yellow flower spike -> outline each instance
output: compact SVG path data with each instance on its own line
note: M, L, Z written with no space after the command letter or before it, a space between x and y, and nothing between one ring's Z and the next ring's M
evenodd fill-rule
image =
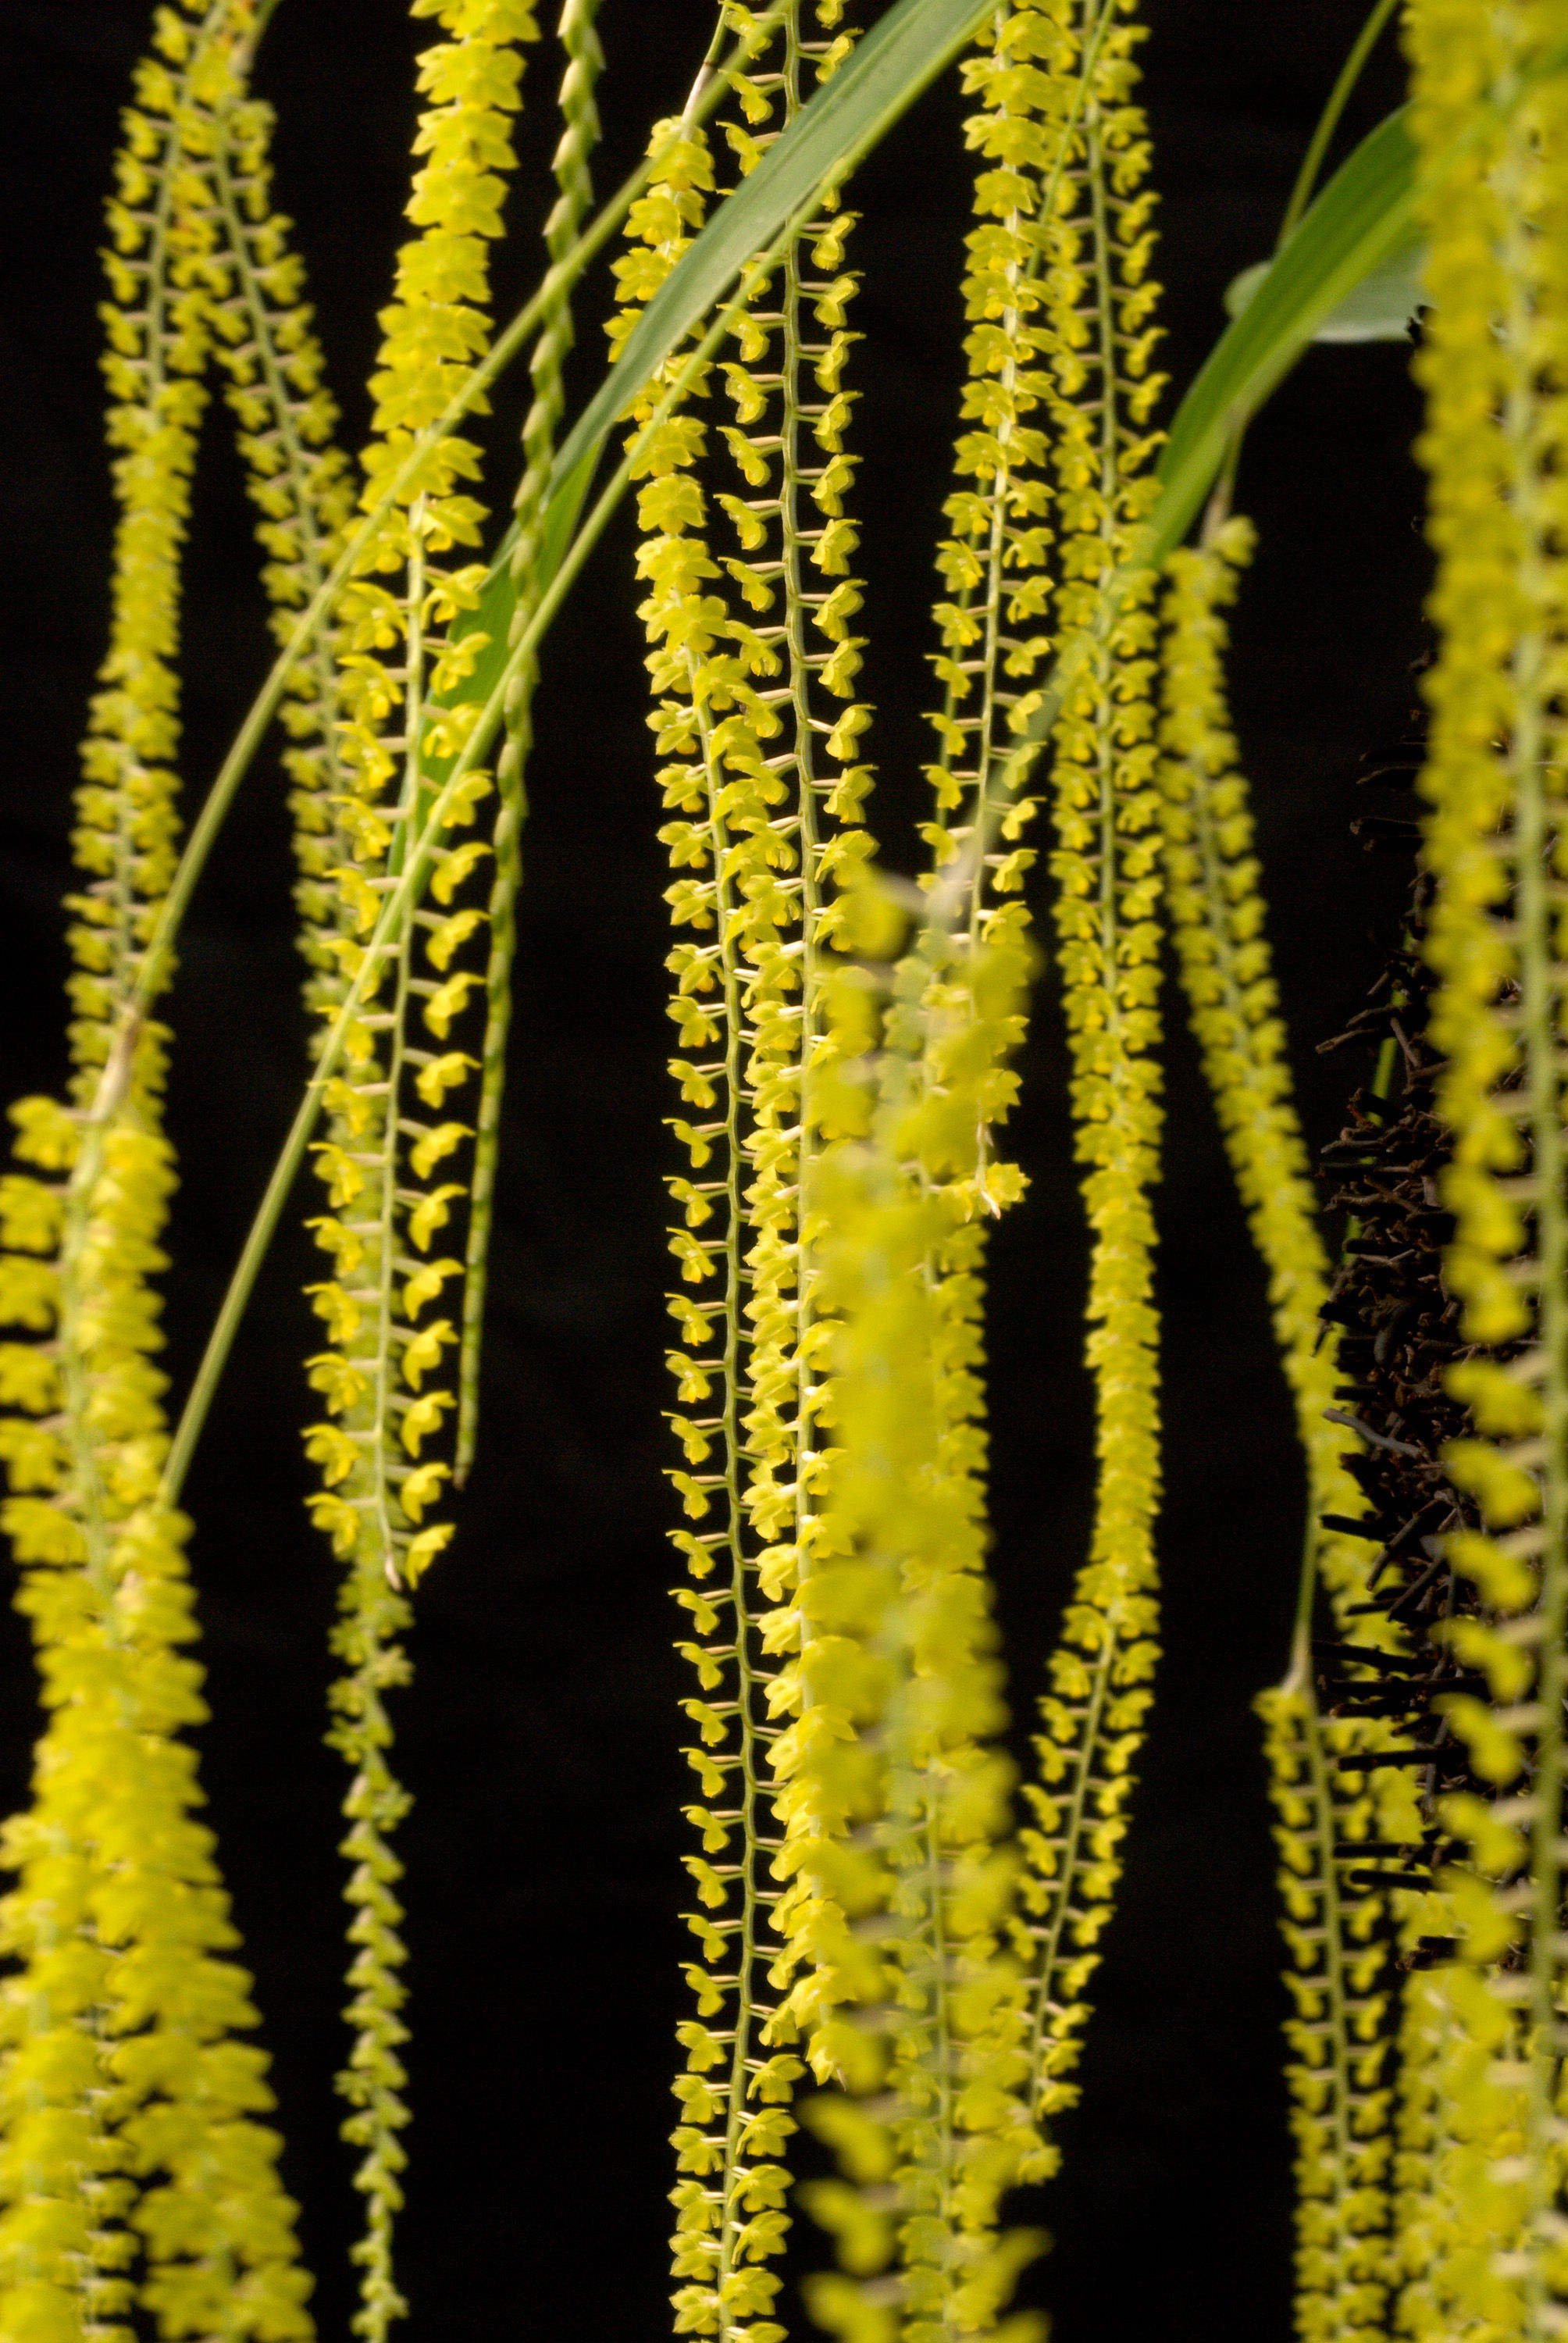
M262 2054L232 2038L255 2023L246 1976L225 1956L236 1943L182 1728L204 1716L197 1665L179 1652L196 1634L183 1551L186 1526L155 1495L166 1447L154 1275L173 1168L158 1130L166 1038L157 1025L124 1022L155 912L174 869L179 561L222 273L209 180L216 108L241 103L254 15L247 0L159 11L153 58L140 67L109 214L107 376L118 521L110 649L92 708L75 844L85 885L73 899L75 1112L35 1100L15 1109L18 1156L49 1172L75 1169L69 1188L13 1177L4 1185L5 1239L32 1257L60 1245L50 1292L12 1290L10 1315L36 1318L45 1299L59 1305L59 1359L36 1354L37 1373L0 1371L5 1403L59 1413L55 1427L6 1424L1 1446L15 1492L4 1512L24 1572L18 1604L31 1617L48 1722L36 1753L33 1807L5 1826L5 1853L18 1879L0 1911L0 1931L20 1970L0 1998L0 2326L62 2337L122 2335L135 2306L169 2337L194 2331L305 2338L311 2331L273 2133L254 2119L270 2107Z
M1238 517L1226 521L1213 543L1172 555L1164 608L1161 809L1169 912L1191 1018L1241 1197L1268 1275L1274 1325L1309 1465L1311 1513L1332 1510L1352 1518L1363 1509L1356 1484L1340 1462L1344 1429L1325 1421L1339 1372L1332 1330L1325 1335L1320 1313L1328 1298L1329 1272L1307 1159L1292 1099L1292 1083L1270 961L1246 792L1224 704L1225 608L1252 544L1251 525ZM1322 1565L1331 1592L1361 1585L1353 1541L1327 1538Z
M1412 2187L1405 2200L1406 2327L1422 2338L1462 2330L1534 2338L1562 2325L1568 2285L1558 2244L1563 2182L1556 2080L1564 1983L1562 1950L1563 1765L1560 1732L1568 1600L1568 1233L1561 1046L1568 972L1559 956L1553 894L1564 818L1563 714L1552 649L1568 618L1568 571L1560 545L1553 445L1564 427L1562 319L1568 308L1568 108L1559 80L1528 76L1562 40L1561 10L1545 0L1476 11L1449 0L1419 0L1408 14L1412 134L1423 159L1456 146L1457 158L1426 204L1428 314L1415 368L1428 402L1419 453L1429 472L1438 656L1424 685L1431 711L1425 853L1437 885L1425 950L1437 977L1429 1034L1445 1061L1436 1104L1452 1136L1445 1197L1457 1222L1444 1278L1462 1304L1462 1338L1475 1345L1523 1339L1516 1402L1483 1361L1456 1377L1453 1395L1472 1403L1478 1433L1444 1460L1500 1538L1467 1534L1453 1556L1493 1608L1492 1620L1455 1623L1472 1663L1486 1669L1493 1698L1455 1697L1448 1721L1530 1846L1520 1877L1497 1883L1493 1812L1450 1816L1468 1861L1444 1877L1442 1932L1457 1940L1460 1957L1419 1996L1418 2066L1407 2088L1411 2121L1429 2124L1436 2186L1423 2208ZM1523 103L1493 116L1486 99L1524 81Z
M1312 1683L1296 1680L1260 1697L1280 1865L1281 1926L1288 1957L1285 1979L1294 2014L1285 2026L1297 2194L1297 2323L1303 2336L1382 2332L1399 2275L1389 2236L1403 2131L1396 2132L1390 2072L1393 2051L1388 2021L1385 1895L1352 1871L1358 1843L1387 1835L1385 1823L1358 1772L1342 1770L1339 1761L1368 1745L1367 1726L1322 1718ZM1396 1889L1390 1899L1402 1937L1413 1937L1425 1896Z
M337 1422L306 1434L327 1485L311 1513L347 1564L332 1645L344 1672L334 1690L332 1738L354 1777L347 1803L353 2049L339 2085L352 2108L344 2135L364 2151L356 2177L367 2210L356 2333L378 2343L405 2308L392 2273L392 2232L403 2159L402 1951L389 1838L407 1803L390 1769L387 1693L409 1673L401 1646L409 1590L450 1540L449 1523L423 1522L452 1475L446 1461L420 1455L457 1407L451 1322L415 1323L457 1263L420 1261L466 1188L438 1174L467 1154L474 1125L460 1111L479 1067L471 1052L447 1044L481 976L452 962L487 922L479 907L461 904L447 914L410 914L389 940L332 1096L329 1129L316 1155L336 1213L312 1223L346 1282L318 1293L333 1347L311 1362L310 1379ZM472 441L447 438L377 529L342 601L335 640L315 645L297 687L292 759L302 919L313 1005L331 1017L400 863L421 799L423 759L450 756L468 735L477 705L463 698L481 640L452 638L483 577L471 559L484 510L463 487L479 469ZM533 10L516 0L414 0L413 15L436 20L445 36L420 55L410 238L400 252L372 389L374 437L363 458L362 506L445 403L465 362L488 340L487 246L498 235L525 43L538 37ZM267 580L283 620L330 565L351 501L329 443L334 417L266 185L264 116L242 108L225 117L214 179L229 234L221 319L231 317L230 391L274 562ZM436 902L447 907L490 850L477 841L443 852L431 881ZM467 823L492 784L476 772L451 818Z
M215 239L207 272L214 297L215 345L266 558L262 572L276 637L286 639L299 608L317 594L332 567L355 501L347 461L336 442L338 411L325 381L325 359L303 300L303 271L287 246L288 225L271 204L271 110L232 84L208 93L206 168L193 185L191 214ZM335 804L347 783L337 737L347 698L334 660L332 630L324 626L289 679L281 720L290 739L282 760L291 779L300 947L307 964L307 1002L317 1011L337 1011L347 978L332 940L369 925L376 903L361 878L358 896L345 883L349 845ZM363 626L370 606L364 588L352 606L352 623ZM393 640L389 625L376 628L374 640Z
M983 1468L975 1322L986 1222L1022 1193L1022 1175L992 1154L992 1127L1010 1104L1016 1083L1000 1067L1022 1024L1011 1002L1028 970L1027 919L1020 903L1007 904L1035 857L1015 842L1035 809L1029 799L1008 810L1000 851L966 865L962 859L1010 743L1010 719L1050 642L1031 626L1048 608L1050 484L1041 476L1047 440L1030 418L1048 396L1039 367L1042 245L1036 226L1042 187L1068 164L1068 127L1080 108L1081 58L1069 7L1008 7L998 12L964 80L989 106L968 123L968 138L988 162L1003 154L1027 169L981 172L964 291L971 322L964 418L983 427L960 436L957 463L962 486L945 508L959 534L940 549L938 567L956 599L937 607L948 704L933 719L945 755L932 770L937 820L926 829L937 872L962 878L963 907L951 965L930 970L925 1001L931 1086L904 1124L903 1141L921 1156L926 1195L961 1224L933 1232L922 1272L935 1316L935 1451L948 1472L974 1476ZM1021 2172L1044 2170L1046 2152L1013 2102L1022 2144L980 2146L944 2114L923 2147L923 2174L910 2166L910 2188L924 2207L905 2252L910 2308L937 2283L929 2260L938 2234L960 2239L949 2311L964 2324L988 2325L1008 2293L1004 2250L990 2245L1000 2189ZM1025 2072L1028 2026L1016 1983L990 1991L991 2018L967 2056L1006 2077L1000 2102ZM966 1989L937 1968L930 1984L932 2021L950 2035ZM963 1760L971 1788L986 1777L978 1759ZM981 2103L984 2092L944 2101L953 2110ZM994 1806L984 1827L994 1836L1005 1826ZM1045 60L1045 70L1014 70L1018 59Z
M1158 852L1150 582L1133 586L1109 632L1099 624L1093 580L1124 557L1153 490L1144 420L1161 381L1148 370L1152 333L1132 334L1128 296L1147 308L1147 137L1131 97L1137 42L1129 0L1029 0L999 9L964 76L981 106L965 128L981 164L965 291L970 371L958 456L962 485L945 508L953 530L938 560L950 598L936 612L945 648L933 665L945 688L932 838L939 870L967 847L1050 639L1088 628L1096 639L1055 723L1056 920L1073 1069L1072 1096L1092 1245L1087 1354L1099 1393L1101 1483L1091 1560L1069 1607L1045 1701L1023 1896L1034 1981L1024 2048L1035 2124L1070 2103L1096 1941L1108 1914L1156 1647L1152 1520L1160 1480L1150 1201L1158 1140ZM984 911L981 888L1010 897L1035 854L1016 842L1036 809L1028 800L1009 808L998 850L971 881L971 932L1021 932L1018 905ZM996 1210L1017 1183L983 1161L990 1111L980 1116L974 1195Z
M1248 804L1224 699L1225 609L1252 545L1251 524L1232 517L1201 548L1171 556L1164 609L1161 789L1168 909L1191 1022L1243 1207L1266 1272L1276 1334L1306 1463L1312 1564L1347 1640L1397 1650L1403 1639L1386 1616L1366 1614L1366 1544L1320 1524L1324 1513L1350 1521L1364 1512L1364 1497L1343 1463L1344 1428L1328 1420L1339 1372L1335 1334L1320 1315L1329 1298L1329 1273L1277 1011ZM1353 1860L1354 1841L1377 1835L1367 1780L1339 1769L1339 1757L1405 1746L1408 1738L1382 1722L1324 1725L1301 1655L1290 1683L1260 1700L1282 1862L1282 1904L1292 1993L1315 2006L1287 2030L1297 2147L1298 2318L1304 2333L1381 2318L1393 2277L1378 2240L1390 2220L1391 2112L1374 2123L1355 2077L1357 2040L1381 2040L1381 1958L1364 1977L1355 1935L1381 1907L1381 1895L1352 1892L1334 1864ZM1312 1898L1312 1928L1300 1927L1302 1897ZM1382 1775L1385 1808L1399 1770Z
M780 1966L816 2071L848 2092L812 2104L809 2119L838 2150L846 2180L813 2196L813 2208L836 2236L848 2278L876 2278L872 2290L817 2286L812 2314L835 2330L887 2298L881 2259L896 2261L895 2293L910 2333L991 2333L1037 2239L996 2232L1005 2190L1042 2169L1040 2144L1028 2111L1028 1951L1012 1910L1016 1865L1007 1847L1012 1770L993 1745L1004 1720L985 1575L975 1170L990 1083L1017 1036L1030 958L1014 924L971 951L963 902L950 930L932 931L899 970L869 1126L828 1149L812 1182L812 1210L824 1225L822 1302L835 1313L832 1453L810 1570L794 1597L800 1617L798 1719L774 1750L787 1833L780 1864L791 1882L779 1914L790 1947ZM865 1039L863 993L841 984L838 1052L859 1051ZM846 931L859 943L878 917L850 905Z
M474 1151L474 1206L468 1218L457 1427L457 1484L467 1478L478 1427L478 1353L485 1306L485 1282L511 1003L511 962L516 947L516 900L518 896L525 777L531 739L535 669L532 664L508 687L506 739L496 770L495 877L490 892L490 960L485 972L485 1040ZM519 532L510 570L519 588L510 629L515 648L538 609L535 571L539 556L539 528L564 397L561 371L574 338L570 301L558 297L547 314L528 365L534 391L523 428L523 475L512 505ZM560 138L552 165L559 195L543 230L545 248L555 261L568 252L594 198L588 162L598 136L594 90L605 61L592 24L598 0L564 0L558 31L568 64L560 88Z
M959 440L960 477L975 478L946 508L964 535L944 548L938 565L961 600L938 606L938 628L951 653L937 660L949 704L933 720L948 754L934 769L937 821L927 829L937 872L962 878L962 907L946 960L928 969L920 1004L929 1077L902 1123L899 1142L920 1160L923 1193L937 1214L922 1260L935 1377L928 1438L937 1467L967 1491L971 1526L978 1523L985 1437L980 1423L978 1302L986 1222L1022 1193L1022 1174L993 1155L992 1127L1010 1104L1016 1083L1001 1066L1021 1027L1015 1002L1030 959L1022 905L998 901L1017 890L1034 853L1013 843L1035 809L1027 801L1010 809L1001 850L968 867L960 860L1010 743L1009 718L1048 642L1029 627L1046 607L1045 557L1050 487L1039 476L1046 442L1024 417L1041 403L1031 320L1040 307L1039 247L1027 232L1040 193L1015 175L1002 194L991 175L981 178L965 291L970 317L1001 321L971 337L965 415L990 427ZM942 1865L943 1812L962 1840L970 1811L979 1842L956 1868L947 1921L957 1967L912 1956L931 2033L909 2051L899 2087L919 2099L920 2065L946 2037L974 2086L959 2091L938 2055L929 2084L941 2110L902 2169L910 2217L900 2236L907 2314L918 2321L934 2304L965 2328L989 2328L1011 2288L1010 2249L993 2241L1000 2194L1016 2177L1044 2169L1045 2153L1013 2092L1029 2064L1022 1984L995 1960L1009 1908L1006 1891L977 1935L957 1878L992 1878L982 1848L1006 1833L1005 1803L978 1746L995 1724L980 1702L966 1721L974 1745L955 1748L948 1797L932 1805L930 1783L899 1793L915 1802L932 1863ZM1060 80L1036 74L1014 106L970 121L970 141L987 150L1030 132L1033 159L1050 172L1048 136L1075 111L1074 48L1060 42L1061 10L1000 10L965 80L978 89L998 55L1051 55ZM865 1127L839 1074L826 1068L819 1083L825 1130ZM797 1990L830 2006L840 1987L819 1952L815 1976ZM1007 2111L1000 2136L970 2136L970 2118L984 2106ZM860 1012L848 998L839 1056L857 1054ZM815 2314L836 2320L861 2297L819 2292ZM834 594L820 617L840 634L856 604ZM857 1428L834 1399L834 1435L852 1455ZM854 2270L862 2231L839 2227L840 2257ZM821 1825L802 1804L803 1827L808 1842ZM890 946L861 935L860 948L880 955ZM809 1675L813 1643L807 1637L800 1667ZM1030 117L1042 102L1045 135ZM839 1222L841 1198L822 1217Z
M725 2077L680 2078L684 2119L675 2137L680 2171L711 2176L712 2198L699 2248L682 2228L674 2244L678 2327L759 2343L782 2334L770 2321L783 2221L755 2218L756 2157L776 2157L795 2126L787 2106L799 2061L780 2049L769 2067L778 2108L764 2131L744 2096L749 2060L798 2035L762 1935L791 1908L763 1853L769 1753L787 1745L798 1638L759 1621L751 1581L765 1548L765 1594L779 1605L815 1550L829 1401L811 1336L818 1313L814 1241L799 1217L799 1193L817 1142L810 1103L826 1018L821 953L838 912L829 898L870 846L856 827L869 772L843 773L869 713L849 698L857 646L847 631L859 589L846 575L853 528L840 512L847 402L835 377L848 347L837 252L852 221L829 205L752 294L729 359L706 377L699 395L722 400L737 419L685 410L670 416L639 458L640 575L659 754L665 803L683 817L660 831L673 863L675 1081L703 1122L675 1125L699 1179L669 1182L685 1222L670 1237L686 1286L721 1285L715 1305L672 1298L685 1348L671 1358L684 1400L701 1398L703 1422L675 1421L695 1472L670 1471L691 1522L721 1521L700 1543L680 1533L695 1576L729 1582L697 1665L713 1699L686 1704L715 1765L724 1765L744 1857L718 1881L724 1900L690 1920L707 1953L736 1977ZM616 348L701 224L719 154L751 168L765 136L793 117L829 53L800 0L756 57L713 146L699 132L677 145L627 223L629 247L615 266L623 304L609 331ZM709 542L709 482L737 551L719 558ZM651 386L635 418L645 421L660 392Z
M255 2023L244 1972L216 1956L235 1944L207 1833L193 1818L199 1798L191 1753L174 1736L204 1715L198 1667L177 1654L196 1633L182 1549L186 1524L146 1494L166 1442L146 1355L158 1339L141 1284L142 1265L171 1183L165 1143L124 1125L109 1129L61 1275L68 1406L46 1515L67 1536L9 1513L25 1574L19 1604L34 1622L49 1725L37 1751L35 1805L6 1826L5 1854L20 1875L0 1917L0 1930L23 1969L0 2008L0 2314L12 2323L49 2301L69 2334L125 2314L136 2291L122 2277L140 2229L149 2259L138 2297L166 2333L182 2332L176 2303L209 2328L232 2316L234 2276L243 2273L246 2307L236 2332L308 2337L307 2279L295 2264L291 2207L276 2181L276 2137L251 2120L270 2105L262 2056L225 2039ZM69 1864L75 1919L63 1953L61 1887Z

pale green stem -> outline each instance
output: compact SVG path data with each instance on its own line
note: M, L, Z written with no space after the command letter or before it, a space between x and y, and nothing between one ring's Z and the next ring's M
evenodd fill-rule
M722 51L725 27L721 7L709 45L694 81L682 113L681 130L686 134L697 119L704 98L712 80Z

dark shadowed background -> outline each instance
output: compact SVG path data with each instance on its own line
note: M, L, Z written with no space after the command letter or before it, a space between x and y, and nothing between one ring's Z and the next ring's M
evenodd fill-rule
M683 1835L664 1426L665 935L651 751L625 522L600 548L548 643L538 716L479 1463L455 1545L420 1592L414 1689L401 1698L417 2116L401 2270L423 2335L652 2338L667 2331L664 2247ZM1039 2208L1057 2243L1029 2283L1065 2343L1131 2343L1155 2317L1170 2343L1282 2343L1289 2329L1289 2171L1268 1829L1252 1697L1284 1664L1302 1490L1261 1292L1172 990L1161 1287L1168 1334L1167 1654L1062 2176ZM59 1087L67 812L84 706L105 639L111 516L95 359L96 247L119 108L150 13L138 0L0 0L0 229L11 270L0 313L1 1091ZM1407 352L1384 346L1316 349L1252 429L1239 492L1262 538L1236 621L1235 709L1255 791L1279 961L1311 1132L1331 1136L1352 1069L1314 1054L1374 977L1404 883L1402 864L1362 853L1348 824L1379 799L1355 780L1407 731L1425 575ZM302 1516L306 1245L291 1229L264 1277L188 1489L215 1720L204 1735L205 1780L260 1995L325 2335L346 2334L351 2204L330 2078L339 2061L337 1760L321 1746L333 1565ZM921 806L932 547L956 410L966 166L952 81L926 97L862 176L858 430L880 797L872 825L906 869ZM182 1166L168 1308L170 1371L187 1378L296 1099L303 1061L283 796L270 767L248 781L186 925L170 1115ZM1146 85L1156 144L1171 375L1184 386L1218 330L1224 283L1269 249L1301 152L1366 0L1151 0ZM1089 1519L1091 1422L1078 1321L1084 1277L1057 1004L1044 980L1016 1136L1034 1186L996 1239L991 1325L998 1575L1017 1706L1026 1715ZM307 256L350 446L363 441L367 373L406 187L414 53L432 37L393 0L284 0L256 75L279 111L278 195ZM208 428L190 562L185 773L193 792L209 777L268 657L247 512L221 407ZM605 0L602 187L628 169L651 118L678 108L709 34L709 0ZM497 263L503 310L532 285L557 67L547 51L531 62L516 236ZM0 1808L22 1800L36 1715L22 1626L0 1608ZM1402 94L1389 43L1352 103L1335 159ZM586 295L578 398L601 364L604 270ZM498 502L510 498L516 386L497 400Z

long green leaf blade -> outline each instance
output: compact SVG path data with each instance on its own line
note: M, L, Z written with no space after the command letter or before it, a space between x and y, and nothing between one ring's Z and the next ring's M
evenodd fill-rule
M1162 494L1151 518L1151 561L1159 562L1181 541L1215 477L1233 424L1256 410L1311 344L1319 327L1367 276L1415 239L1417 160L1403 107L1379 125L1350 156L1311 208L1242 312L1222 335L1181 405L1160 468Z

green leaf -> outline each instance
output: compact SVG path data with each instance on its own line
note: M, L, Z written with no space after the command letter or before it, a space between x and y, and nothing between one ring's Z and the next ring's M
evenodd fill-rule
M1338 309L1372 276L1416 245L1417 156L1407 126L1408 108L1402 108L1376 127L1346 161L1314 203L1214 348L1181 405L1160 465L1161 499L1151 517L1151 560L1159 562L1181 540L1218 473L1231 430L1260 407Z
M1375 340L1409 341L1411 324L1426 298L1423 283L1430 248L1423 243L1412 243L1375 268L1342 301L1318 328L1313 338L1319 344L1353 343Z
M648 305L623 350L558 452L544 519L544 545L536 588L541 592L554 576L568 545L598 458L616 420L661 364L729 290L748 259L768 247L783 224L809 202L826 179L847 176L970 41L992 11L995 0L897 0L718 210ZM486 699L505 665L507 636L516 598L508 570L515 533L509 532L497 553L478 608L453 630L458 637L483 627L491 639L461 697Z
M1411 322L1425 297L1422 287L1428 246L1415 241L1375 268L1324 318L1312 337L1316 343L1357 343L1375 340L1407 341ZM1229 317L1241 316L1275 264L1271 258L1241 272L1225 289L1222 302Z
M1181 542L1220 468L1231 433L1255 412L1312 341L1371 338L1362 322L1403 301L1419 266L1418 205L1430 187L1420 180L1406 106L1391 115L1364 139L1331 181L1247 297L1181 402L1159 468L1162 494L1151 518L1148 559L1157 564ZM1550 45L1527 73L1480 106L1463 137L1432 169L1436 181L1470 140L1509 116L1531 89L1568 70L1568 40Z

